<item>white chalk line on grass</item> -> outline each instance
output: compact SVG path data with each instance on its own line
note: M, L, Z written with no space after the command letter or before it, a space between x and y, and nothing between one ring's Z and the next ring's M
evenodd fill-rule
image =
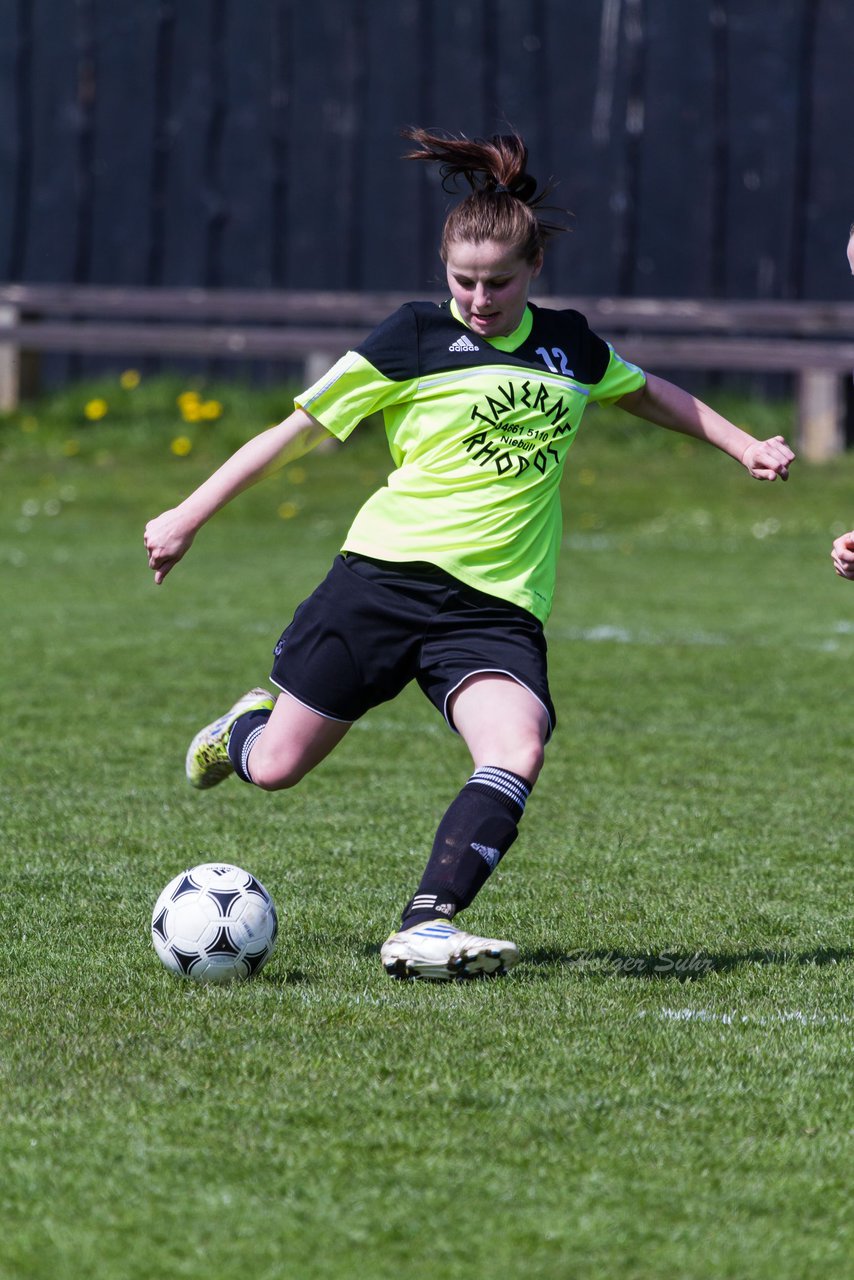
M810 1013L798 1010L782 1010L771 1015L740 1014L736 1012L721 1012L707 1009L677 1008L666 1008L654 1011L641 1010L636 1013L638 1018L651 1018L664 1021L692 1022L696 1021L715 1023L726 1025L757 1025L762 1026L792 1023L808 1026L847 1024L854 1021L849 1015Z
M854 1020L854 1016L832 1013L809 1013L799 1010L783 1010L770 1015L743 1014L736 1012L723 1012L701 1008L666 1008L657 1010L638 1010L635 1015L638 1020L686 1023L700 1023L727 1026L763 1027L789 1025L808 1027L850 1025ZM366 989L358 993L352 992L338 1002L355 1007L366 1006L399 1008L403 984L388 994L375 994ZM327 998L323 993L298 989L295 993L303 1005L310 1006L326 1004Z
M604 624L590 627L550 627L547 632L548 639L585 643L610 643L641 647L724 647L748 643L755 648L775 647L779 642L774 638L752 637L749 641L727 634L696 631L681 633L659 633L644 629L634 631L618 626ZM829 628L831 634L813 639L801 639L793 646L799 650L830 653L849 650L854 624L840 621Z

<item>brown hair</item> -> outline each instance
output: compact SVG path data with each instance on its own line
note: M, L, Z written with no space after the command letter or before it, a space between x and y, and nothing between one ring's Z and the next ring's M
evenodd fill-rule
M531 264L537 260L549 235L566 230L564 225L544 220L537 212L553 188L538 189L537 180L527 172L528 149L518 133L471 139L411 127L402 131L402 136L418 145L403 158L439 163L444 190L451 190L448 183L463 177L472 190L446 217L440 247L441 259L446 262L450 244L454 242L478 243L490 240L517 246L521 257Z

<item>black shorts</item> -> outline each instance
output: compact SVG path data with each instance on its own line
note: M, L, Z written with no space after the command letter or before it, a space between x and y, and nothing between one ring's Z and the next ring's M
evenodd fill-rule
M541 622L524 608L469 587L433 565L383 562L352 553L339 554L324 581L300 606L275 647L271 681L304 705L328 718L352 723L377 704L394 698L413 678L454 729L447 707L451 696L467 677L480 672L506 673L525 687L545 706L551 731L557 719L548 688L546 643Z

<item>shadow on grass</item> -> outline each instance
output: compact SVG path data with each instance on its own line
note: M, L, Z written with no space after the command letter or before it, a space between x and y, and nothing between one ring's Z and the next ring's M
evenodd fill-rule
M805 966L826 966L850 961L854 956L854 949L848 948L821 948L806 952L786 950L756 950L732 954L715 954L699 951L690 954L670 951L634 953L615 949L591 949L565 953L553 950L542 950L522 957L524 962L543 971L561 969L577 970L581 974L609 974L630 978L675 980L683 983L696 981L712 973L725 973L746 965Z
M256 974L253 980L256 985L261 985L265 984L280 987L311 984L314 980L308 973L295 969L282 972L271 971L265 968L260 973Z

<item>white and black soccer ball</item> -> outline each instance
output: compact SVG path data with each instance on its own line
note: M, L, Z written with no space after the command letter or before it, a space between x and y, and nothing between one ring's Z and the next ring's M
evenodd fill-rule
M222 983L251 977L260 970L272 954L278 929L277 913L272 898L262 884L250 873L232 864L204 863L183 871L168 883L158 898L152 914L151 931L155 951L167 969L200 982Z

